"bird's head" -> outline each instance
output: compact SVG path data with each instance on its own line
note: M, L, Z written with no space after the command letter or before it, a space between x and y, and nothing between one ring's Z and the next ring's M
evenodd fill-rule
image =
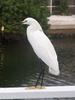
M33 18L29 17L25 19L22 21L22 24L25 24L32 27L30 27L32 31L33 28L33 31L38 30L44 31L42 29L42 28L38 22L39 21L37 21Z
M29 17L29 18L24 19L22 22L22 24L24 24L29 25L29 26L34 24L37 23L39 23L34 19Z

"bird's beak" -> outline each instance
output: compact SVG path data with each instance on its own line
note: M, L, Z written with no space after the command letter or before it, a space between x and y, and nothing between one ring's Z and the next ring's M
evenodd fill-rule
M23 19L22 24L25 24L24 20Z
M28 21L24 20L23 19L22 24L27 24L27 22Z

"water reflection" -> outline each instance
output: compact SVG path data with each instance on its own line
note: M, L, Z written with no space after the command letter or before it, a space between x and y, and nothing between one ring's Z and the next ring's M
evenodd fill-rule
M23 41L24 40L21 40L14 43L11 43L7 45L6 44L3 48L3 46L0 47L0 87L19 86L25 86L34 85L36 81L36 79L38 76L40 68L40 65L39 65L37 56L35 55L30 45L27 40ZM57 40L52 40L52 42L54 45L57 52L60 65L60 68L61 72L60 76L57 77L49 74L48 72L48 68L46 66L46 70L44 80L44 85L50 86L55 85L75 85L75 77L74 79L75 75L75 40L73 39L55 39Z

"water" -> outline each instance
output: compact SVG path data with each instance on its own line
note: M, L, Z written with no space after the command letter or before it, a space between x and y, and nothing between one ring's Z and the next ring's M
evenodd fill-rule
M14 87L23 86L28 86L35 85L36 80L38 76L40 69L40 64L38 63L38 59L36 55L34 54L33 50L27 40L27 39L23 40L22 40L5 44L6 45L1 45L0 48L0 87L12 87L16 86ZM75 39L52 39L52 42L55 48L57 53L60 66L60 70L61 72L60 76L57 77L49 74L48 72L48 68L46 67L45 77L44 78L44 82L43 84L47 86L57 86L62 85L60 86L65 85L75 85ZM49 99L43 99L46 100L51 100ZM67 100L67 99L60 99L63 100ZM55 99L50 99L53 100L57 100ZM73 99L69 99L68 100L72 100ZM45 64L44 66L46 66Z
M5 87L9 86L7 87L14 86L21 86L34 85L36 81L36 79L38 76L40 68L40 64L38 63L38 59L36 55L34 53L30 45L27 40L23 41L22 40L20 41L16 41L18 42L11 43L4 45L3 44L0 48L0 87ZM75 40L73 39L54 39L56 40L52 40L52 42L55 47L57 53L60 66L60 70L61 72L60 76L57 77L49 74L48 72L48 68L46 67L47 70L45 74L44 81L44 85L71 85L75 85L75 77L74 79L75 75Z

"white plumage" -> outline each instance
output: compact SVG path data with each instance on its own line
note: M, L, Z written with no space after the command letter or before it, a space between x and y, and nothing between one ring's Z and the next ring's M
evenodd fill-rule
M26 18L23 22L23 24L25 24L29 25L27 29L27 36L28 40L30 43L33 49L36 54L49 68L49 72L54 75L59 75L60 71L59 70L59 66L58 62L57 55L53 46L51 42L45 34L42 29L40 25L35 19L31 18Z

